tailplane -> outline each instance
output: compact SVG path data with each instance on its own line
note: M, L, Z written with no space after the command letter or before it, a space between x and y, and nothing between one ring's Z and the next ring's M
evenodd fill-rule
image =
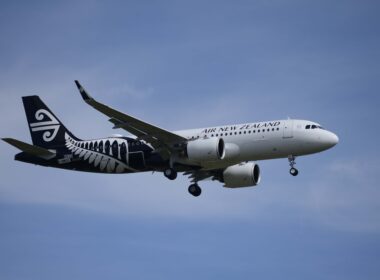
M44 148L37 146L31 145L27 143L11 138L2 138L2 140L13 146L30 155L40 157L47 160L55 157L57 153L48 150Z
M65 135L66 133L71 137L77 140L79 140L68 130L66 128L38 96L26 96L22 98L27 119L32 139L33 144L47 149L52 149L57 148L60 146L65 145Z

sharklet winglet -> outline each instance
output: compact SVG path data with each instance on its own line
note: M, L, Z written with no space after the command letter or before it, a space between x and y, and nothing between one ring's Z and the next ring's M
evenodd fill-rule
M75 83L82 97L86 102L93 99L87 92L79 82L78 80L75 80Z

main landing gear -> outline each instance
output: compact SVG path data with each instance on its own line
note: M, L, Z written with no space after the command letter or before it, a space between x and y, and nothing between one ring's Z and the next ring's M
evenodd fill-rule
M296 164L295 160L295 156L291 155L288 158L290 167L291 167L289 172L291 172L289 173L293 176L297 176L299 172L294 166Z
M201 189L197 183L193 183L195 184L191 184L188 189L189 193L195 197L197 197L201 194L202 190Z
M192 183L188 188L189 193L195 197L197 197L201 195L202 191L198 184L196 183ZM177 177L177 171L172 168L167 168L169 169L165 169L164 172L163 171L165 177L171 180L175 180Z
M177 177L177 170L176 172L173 168L169 168L164 171L164 176L169 179L171 180L175 180Z

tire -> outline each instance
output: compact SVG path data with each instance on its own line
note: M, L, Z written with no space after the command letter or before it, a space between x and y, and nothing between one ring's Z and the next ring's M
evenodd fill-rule
M170 168L166 169L164 172L164 176L169 179L171 180L175 180L177 177L177 173L174 169Z
M188 189L189 193L195 197L201 196L200 195L202 191L200 187L196 184L191 184L193 185L190 185Z
M292 176L297 176L299 172L298 171L296 168L291 168L290 171L289 171Z

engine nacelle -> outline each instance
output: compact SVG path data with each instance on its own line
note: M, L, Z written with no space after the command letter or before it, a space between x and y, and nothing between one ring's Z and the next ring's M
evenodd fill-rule
M187 142L186 153L189 160L197 162L208 162L220 160L224 158L225 154L225 146L223 138L211 138L207 139L200 139Z
M233 160L239 157L240 153L240 149L239 146L233 143L225 143L225 155L224 160Z
M224 187L231 188L235 188L255 186L259 183L261 178L260 174L260 170L259 166L255 163L243 163L230 166L224 170L223 175L223 180L225 184Z

